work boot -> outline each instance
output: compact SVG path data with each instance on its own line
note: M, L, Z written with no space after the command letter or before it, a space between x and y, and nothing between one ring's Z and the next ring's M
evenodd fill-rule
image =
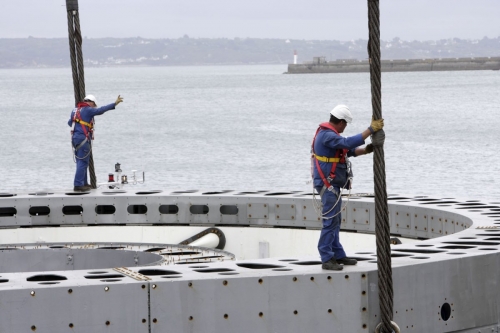
M348 265L355 265L357 264L357 260L353 258L343 257L345 258L337 259L337 261L339 264Z
M343 269L343 266L338 263L335 259L334 257L327 262L322 264L322 269L329 270L334 270L339 271Z
M93 187L89 186L75 186L74 189L75 192L84 192L88 191Z

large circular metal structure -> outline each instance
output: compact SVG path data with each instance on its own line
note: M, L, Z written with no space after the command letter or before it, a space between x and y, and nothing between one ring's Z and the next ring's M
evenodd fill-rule
M346 267L341 272L323 271L315 248L321 224L314 210L311 194L306 192L173 191L109 192L94 191L86 194L68 192L40 193L5 193L0 196L0 240L5 245L0 257L3 269L0 279L0 331L65 332L69 329L95 332L122 331L145 332L285 332L328 331L333 327L344 332L372 332L379 323L376 252L372 244L374 229L374 201L370 195L352 196L342 219L343 240L353 239L346 247L348 255L359 259L358 265ZM497 328L499 315L497 303L500 298L495 277L499 275L500 217L500 202L483 202L475 200L389 195L391 235L404 243L392 246L395 321L404 331L427 332L455 332L480 327L485 330ZM173 245L215 226L226 235L224 250ZM38 264L53 255L54 263ZM27 260L28 263L8 264L14 260Z

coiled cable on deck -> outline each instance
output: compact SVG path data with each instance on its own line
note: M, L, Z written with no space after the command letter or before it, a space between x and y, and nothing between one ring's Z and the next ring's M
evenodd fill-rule
M384 148L385 133L381 130L374 134L372 140L374 148L374 161L373 165L375 189L375 212L376 216L375 221L378 275L379 299L381 314L381 322L377 328L383 333L399 331L392 323L393 315L393 286L391 260L389 215L387 200ZM381 93L381 70L380 47L380 21L379 0L368 0L368 10L369 32L368 50L370 66L370 74L373 118L377 120L382 118Z

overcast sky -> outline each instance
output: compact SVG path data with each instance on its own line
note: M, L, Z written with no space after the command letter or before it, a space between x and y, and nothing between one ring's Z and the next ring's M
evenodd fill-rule
M311 0L305 1L289 0L85 0L78 0L82 33L89 38L112 37L177 38L186 34L193 38L247 38L320 39L339 40L368 39L367 0ZM485 36L491 38L500 36L500 0L381 0L381 39L388 40L398 37L405 40L433 40L457 37L464 39L479 39ZM66 0L3 0L0 12L0 38L53 37L67 37Z

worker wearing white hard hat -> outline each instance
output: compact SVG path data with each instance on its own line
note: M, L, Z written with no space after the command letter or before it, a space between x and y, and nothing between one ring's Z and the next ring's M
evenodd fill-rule
M72 137L72 148L73 146L76 165L76 171L74 181L74 191L89 191L92 187L88 184L87 177L87 171L89 163L91 148L91 142L93 139L93 132L94 116L100 115L110 110L113 110L119 103L123 102L123 98L119 94L115 102L101 107L97 107L95 95L86 95L83 101L78 103L75 109L72 110L68 124L68 125L72 127L71 133Z
M339 240L339 235L341 219L341 209L342 205L341 192L345 189L350 189L352 180L352 172L348 158L371 153L373 149L371 144L364 147L365 139L372 134L382 129L384 125L383 119L373 120L368 128L356 135L349 137L341 136L348 124L352 123L353 118L350 110L346 105L340 104L331 110L329 122L320 124L313 141L312 147L311 166L312 171L313 185L316 191L321 196L321 205L322 227L318 247L322 263L322 268L328 270L342 270L344 265L354 265L358 262L353 258L348 258Z
M84 102L93 102L95 106L93 107L97 107L97 104L96 99L94 95L88 95L84 98Z
M346 105L337 105L330 113L330 115L335 117L336 118L341 120L345 120L348 124L352 122L352 115L349 109Z

